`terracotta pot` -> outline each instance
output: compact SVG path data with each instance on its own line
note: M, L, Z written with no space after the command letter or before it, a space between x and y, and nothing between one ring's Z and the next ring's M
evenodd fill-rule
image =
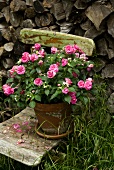
M41 128L44 133L47 134L55 135L55 134L59 135L64 133L70 128L71 120L71 114L72 110L71 109L71 105L66 103L50 104L43 104L37 103L34 109L36 115L38 119L38 124L39 128Z

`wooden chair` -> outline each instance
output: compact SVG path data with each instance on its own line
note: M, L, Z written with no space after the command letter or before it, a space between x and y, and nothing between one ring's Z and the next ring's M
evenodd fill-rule
M27 107L27 108L22 111L18 114L10 119L4 122L0 123L0 153L4 155L22 163L29 166L36 166L41 163L42 158L46 153L48 151L58 144L61 141L57 140L46 140L42 138L39 137L34 131L35 115L33 109ZM95 45L93 40L83 37L57 32L48 31L37 29L22 29L20 33L20 38L23 43L30 44L40 43L41 44L47 46L63 47L64 45L71 44L76 44L85 52L87 56L92 56L93 52L95 49ZM21 124L24 122L28 121L30 125L33 129L33 132L29 134L30 133L26 132L25 132L23 136L22 133L17 133L13 127L15 123Z
M71 44L76 44L85 52L87 56L92 56L93 52L95 49L95 44L93 40L88 38L83 37L70 34L63 33L59 32L50 31L37 29L26 29L26 28L21 30L20 35L21 36L20 39L23 43L28 44L32 44L39 43L45 46L51 47L52 46L59 48L60 48L66 45Z

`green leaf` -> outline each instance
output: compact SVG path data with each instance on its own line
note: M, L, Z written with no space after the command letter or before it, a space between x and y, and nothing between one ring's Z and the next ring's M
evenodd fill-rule
M35 69L34 69L30 71L30 75L34 74L36 71Z
M41 69L40 68L36 68L36 70L38 74L41 73Z
M58 96L61 92L57 90L51 97L50 100L51 100Z
M75 89L72 87L70 87L68 88L70 92L75 92Z
M34 108L36 104L35 101L31 101L29 104L30 107L33 108Z
M49 94L49 90L47 89L46 88L45 93L48 97Z
M67 94L64 98L65 101L70 104L71 98L72 97L68 95Z
M6 83L10 83L14 81L14 79L13 78L9 78L6 82Z
M41 96L37 94L36 96L35 94L35 98L37 101L41 101Z

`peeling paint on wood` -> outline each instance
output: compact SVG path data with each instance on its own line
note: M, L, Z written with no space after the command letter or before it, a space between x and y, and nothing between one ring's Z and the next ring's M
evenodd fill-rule
M68 44L76 44L87 54L85 55L92 56L93 52L95 49L95 44L93 40L88 38L74 35L70 34L63 33L59 32L50 31L37 29L29 29L26 28L22 29L20 33L21 39L22 42L28 44L32 44L39 43L45 46L51 47L52 46L60 48Z
M36 166L41 163L42 158L46 153L48 151L58 144L61 141L59 140L47 140L40 137L35 133L35 124L37 123L37 119L35 119L35 115L34 110L28 107L22 111L18 114L10 119L4 122L0 123L0 153L4 155L22 163L29 166ZM22 132L19 132L20 127L16 129L16 124L20 125L21 128L23 125ZM18 133L17 131L18 129Z

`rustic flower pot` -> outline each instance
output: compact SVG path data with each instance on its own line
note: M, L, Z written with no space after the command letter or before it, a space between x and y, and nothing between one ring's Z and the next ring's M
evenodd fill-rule
M71 105L66 103L50 104L43 104L37 103L34 109L36 116L38 120L38 124L37 131L39 127L46 135L58 135L62 136L62 133L64 137L64 135L68 130L69 132L70 127L72 123L71 115L72 111L71 109Z

